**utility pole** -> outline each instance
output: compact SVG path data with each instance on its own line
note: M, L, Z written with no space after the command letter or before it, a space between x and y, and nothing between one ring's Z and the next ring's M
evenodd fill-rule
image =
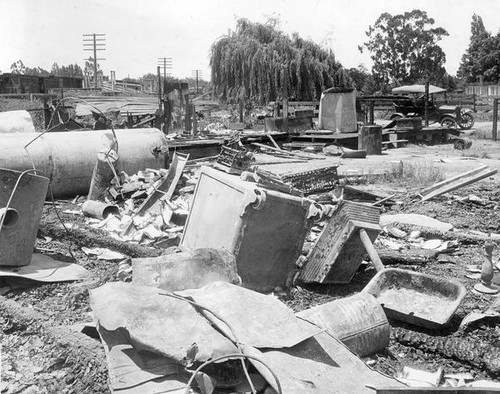
M172 58L162 57L163 58L158 58L158 66L163 69L163 75L165 81L166 79L167 73L167 69L171 70L172 69L172 65L173 63ZM171 74L172 73L168 73L169 77Z
M200 70L192 70L192 77L196 79L196 94L198 94L198 91L199 79L203 78L202 77L202 71Z
M98 89L98 60L107 60L103 58L97 58L97 51L105 51L105 34L99 34L93 33L91 34L83 34L83 51L93 51L94 80L95 88Z

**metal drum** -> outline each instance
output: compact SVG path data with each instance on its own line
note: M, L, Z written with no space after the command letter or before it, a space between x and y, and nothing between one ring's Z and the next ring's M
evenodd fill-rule
M47 194L49 179L43 176L37 175L32 172L22 172L5 169L0 169L0 266L24 266L30 264L45 198ZM6 206L11 198L10 205Z
M375 298L369 294L365 293L360 293L353 296L337 300L299 312L297 316L314 324L321 328L344 343L351 351L361 356L371 354L383 349L389 344L390 326L383 309Z

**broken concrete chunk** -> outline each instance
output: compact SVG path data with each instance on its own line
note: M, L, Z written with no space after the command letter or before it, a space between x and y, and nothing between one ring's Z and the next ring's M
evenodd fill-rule
M199 288L209 283L217 281L221 281L235 284L239 284L240 280L236 270L236 261L234 255L223 249L219 249L203 248L179 253L175 253L152 258L132 258L133 278L133 284L154 286L164 290L175 291L188 289Z

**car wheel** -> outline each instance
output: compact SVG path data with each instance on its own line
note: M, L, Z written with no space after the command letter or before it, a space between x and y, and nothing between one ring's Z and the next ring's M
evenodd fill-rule
M457 123L456 122L453 118L449 117L446 117L441 120L440 124L442 127L451 128L455 128L457 127Z
M464 130L468 130L472 128L474 124L474 118L470 113L466 113L461 115L461 119L458 123L459 127Z

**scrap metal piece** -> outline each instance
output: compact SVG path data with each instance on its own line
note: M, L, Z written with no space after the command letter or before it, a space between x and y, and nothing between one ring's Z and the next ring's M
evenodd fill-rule
M250 165L255 159L252 153L243 150L239 150L226 146L222 146L221 151L217 158L216 162L219 166L216 166L226 172L233 174L241 174L241 172L247 170Z
M21 172L0 168L0 208L6 208L4 214L0 213L1 220L0 225L0 266L23 266L30 265L45 198L47 194L49 179L43 176L28 172Z

